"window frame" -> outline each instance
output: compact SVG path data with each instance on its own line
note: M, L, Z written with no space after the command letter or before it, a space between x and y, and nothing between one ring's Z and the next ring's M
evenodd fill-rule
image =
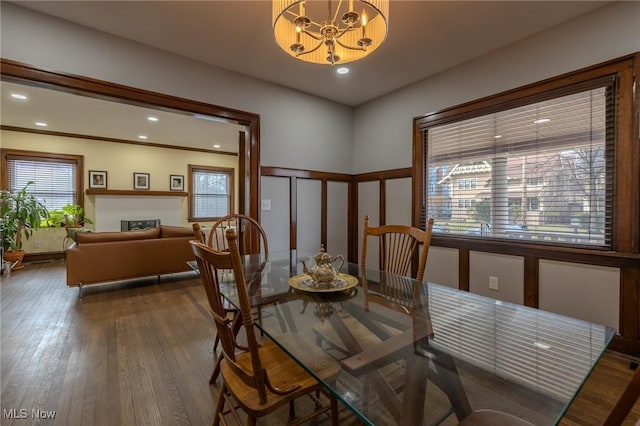
M8 160L19 160L75 164L77 175L75 191L77 195L76 203L84 209L84 156L80 155L64 154L22 150L8 149L0 149L2 165L0 180L0 187L5 191L8 187Z
M488 108L480 108L462 116L454 115L437 123L420 127L423 134L424 152L429 142L428 134L431 128L437 128L444 125L454 125L478 117L485 117L497 113L514 110L520 107L535 105L541 102L554 101L569 95L580 94L596 89L601 89L612 95L614 99L607 100L606 104L615 110L616 79L611 75L576 84L569 85L532 96L525 96L507 103L499 103ZM608 172L604 179L607 192L603 198L612 200L607 205L606 217L613 218L612 187L613 177L615 172L613 168L615 130L613 124L613 118L609 118L610 122L606 123L605 149L604 147L606 168ZM523 243L594 248L607 249L611 247L613 227L605 223L605 234L602 244L580 242L573 239L566 241L566 234L557 234L565 240L550 241L544 240L540 242L540 237L533 239L523 238ZM475 238L502 240L511 238L511 234L495 235L490 233L475 236ZM459 178L457 184L459 191L463 192L471 187L472 178ZM518 154L524 150L530 150L530 143L510 145L509 152ZM542 150L555 145L555 140L542 139L538 143L537 147ZM483 156L474 161L489 162L491 158ZM587 235L581 235L582 240L590 240L591 233ZM539 211L539 209L531 209L527 200L526 211ZM429 195L425 194L424 205L428 205L427 199ZM429 167L425 158L424 168ZM455 161L461 161L462 157L457 157ZM612 111L604 111L607 116ZM517 183L509 180L509 185ZM490 188L493 199L494 190Z
M193 177L195 172L208 172L222 174L227 174L229 181L229 195L228 214L230 214L234 211L234 207L235 169L215 166L196 165L188 164L188 222L216 221L220 217L198 217L194 215L195 211L194 206L195 198L194 185L194 181Z
M481 250L507 254L524 253L534 246L544 258L560 252L567 253L569 258L588 259L590 253L606 251L637 254L640 249L640 191L636 183L637 177L640 173L640 149L634 137L638 132L638 118L634 105L640 98L633 89L635 81L634 71L640 68L636 55L629 55L624 57L528 85L414 118L413 149L413 200L412 223L421 228L426 218L425 166L426 154L423 145L422 132L428 127L450 122L454 116L459 120L495 112L519 105L526 99L528 103L545 99L551 91L555 92L553 97L561 96L563 91L574 94L581 85L586 90L593 87L598 80L615 79L614 93L616 108L614 121L613 156L613 202L611 243L609 247L574 246L567 244L553 246L542 242L534 244L520 241L510 241L500 238L473 239L460 235L433 234L432 244L444 247L452 247Z

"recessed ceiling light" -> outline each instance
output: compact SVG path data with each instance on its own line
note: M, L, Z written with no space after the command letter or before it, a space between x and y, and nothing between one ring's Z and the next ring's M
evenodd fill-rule
M221 148L221 145L218 144L214 144L213 147L216 148Z
M495 139L499 139L502 138L502 135L495 135L494 137Z
M43 122L35 122L35 125L38 126L43 127L47 127L47 123Z
M159 121L157 117L153 116L148 116L148 121L156 122Z
M349 68L345 67L341 67L336 70L337 73L342 75L345 74L349 73Z
M146 140L148 137L145 135L139 135L138 138L141 139Z
M12 97L16 99L23 100L25 100L29 98L25 95L17 93L12 93L11 96Z
M534 124L538 124L545 123L550 121L550 119L546 118L540 118L542 119L538 119L534 121Z

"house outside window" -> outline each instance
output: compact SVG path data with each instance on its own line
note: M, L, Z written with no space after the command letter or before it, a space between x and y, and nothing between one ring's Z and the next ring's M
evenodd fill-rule
M458 189L466 190L467 189L476 189L478 180L477 178L471 178L467 179L458 179Z
M45 205L48 210L59 209L68 204L82 204L83 200L80 175L81 177L83 172L83 157L74 155L64 155L30 151L8 150L2 150L2 168L7 171L5 180L2 184L4 188L11 192L17 192L23 189L29 182L34 182L27 187L27 192L33 195Z
M537 186L542 184L543 183L542 178L538 176L539 177L528 177L526 182L528 186Z
M233 193L234 171L232 168L222 168L206 166L189 165L189 221L211 221L229 214L233 212Z
M534 198L530 197L531 198L527 198L527 210L531 211L535 211L539 210L539 202L538 198Z
M494 106L491 112L478 111L474 118L467 114L461 119L452 118L421 127L423 145L426 155L424 177L432 178L431 169L445 169L449 171L436 184L456 188L447 196L453 207L448 217L433 216L438 223L446 222L450 235L460 234L483 238L511 238L513 228L524 229L521 240L549 244L562 244L610 247L612 236L613 188L613 148L615 107L613 79L605 78L573 89L566 88L536 97L534 101L523 98L520 105L502 109ZM429 207L432 202L443 203L431 195L433 190L424 195L428 213L436 211ZM482 228L490 232L479 232Z

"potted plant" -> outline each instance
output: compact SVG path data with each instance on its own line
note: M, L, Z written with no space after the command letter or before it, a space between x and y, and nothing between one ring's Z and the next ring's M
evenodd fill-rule
M34 182L29 181L20 191L14 193L4 190L0 191L0 217L2 221L2 237L3 253L4 259L12 264L12 270L23 268L22 261L24 257L24 252L22 249L22 238L29 239L35 229L40 228L42 220L48 217L48 212L45 205L41 202L33 195L28 193L26 188Z
M44 223L50 227L57 227L76 228L84 226L86 224L92 224L92 221L84 215L84 210L79 204L68 204L59 209L49 210L48 215Z
M59 228L64 227L66 235L63 240L63 247L66 249L71 242L75 244L77 241L76 234L79 232L92 232L88 229L84 228L85 224L93 224L92 220L84 215L84 209L78 204L68 204L59 209L55 209L49 210L48 215L45 221L43 221L42 226L52 228Z

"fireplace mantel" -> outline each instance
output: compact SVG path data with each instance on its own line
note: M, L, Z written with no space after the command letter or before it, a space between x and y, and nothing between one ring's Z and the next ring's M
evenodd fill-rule
M128 196L173 196L186 197L189 193L182 191L161 191L139 190L118 190L96 189L86 189L86 195L105 195Z

